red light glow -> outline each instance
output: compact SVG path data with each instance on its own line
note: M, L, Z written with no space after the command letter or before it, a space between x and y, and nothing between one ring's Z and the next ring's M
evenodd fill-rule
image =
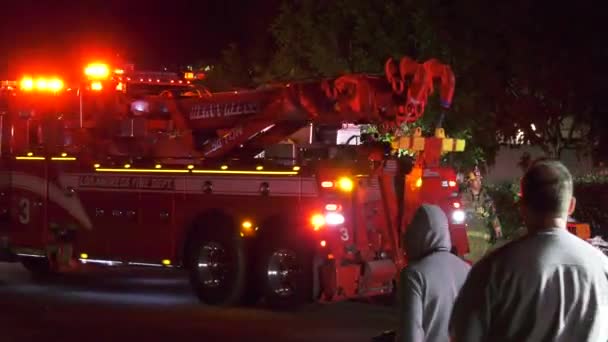
M85 67L84 73L87 76L91 79L106 79L108 78L110 74L110 70L107 64L101 63L91 63Z
M91 85L91 90L96 91L101 91L103 88L103 86L101 82L92 82Z
M319 214L315 214L311 216L311 220L310 221L312 226L315 231L319 230L324 224L325 226L325 219L323 215Z

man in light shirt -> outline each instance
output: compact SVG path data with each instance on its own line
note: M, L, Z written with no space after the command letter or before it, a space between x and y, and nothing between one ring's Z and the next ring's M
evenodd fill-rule
M449 328L452 341L608 341L608 257L586 242L566 230L567 217L574 211L573 184L571 174L560 162L544 160L533 164L526 173L521 182L522 197L521 211L527 230L527 235L489 254L473 267L454 305Z

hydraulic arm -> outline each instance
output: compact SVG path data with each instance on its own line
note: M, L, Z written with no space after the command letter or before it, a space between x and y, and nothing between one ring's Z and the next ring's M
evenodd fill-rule
M177 129L191 132L206 137L200 146L188 146L193 150L199 150L204 158L215 158L224 157L245 145L254 145L257 138L269 143L279 141L310 122L323 125L339 125L346 122L355 123L376 124L388 129L418 120L422 116L429 96L433 93L435 80L440 79L439 91L442 108L449 109L453 96L455 81L451 68L434 59L420 64L405 56L397 67L391 58L386 62L385 77L357 74L345 75L337 78L313 81L282 84L255 90L206 94L198 98L180 99L154 96L144 99L146 111L139 114L169 113Z

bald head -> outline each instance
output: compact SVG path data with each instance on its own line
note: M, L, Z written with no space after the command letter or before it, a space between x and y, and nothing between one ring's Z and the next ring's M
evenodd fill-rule
M521 181L522 203L530 214L541 217L550 218L559 218L566 217L571 209L571 204L573 193L573 183L571 174L568 170L561 162L552 160L542 160L532 164L525 174Z

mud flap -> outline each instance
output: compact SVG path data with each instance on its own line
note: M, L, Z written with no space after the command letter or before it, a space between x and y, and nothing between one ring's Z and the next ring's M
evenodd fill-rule
M47 255L53 269L58 269L69 268L74 265L73 260L73 245L69 243L51 245L47 247Z
M11 251L8 240L6 237L2 237L4 238L0 238L0 262L16 262L17 260L15 254Z
M67 228L63 228L57 223L50 223L50 229L55 239L55 244L50 244L47 248L47 255L52 268L62 270L60 269L72 268L75 266L74 249L73 242L75 238L77 228L68 224Z

